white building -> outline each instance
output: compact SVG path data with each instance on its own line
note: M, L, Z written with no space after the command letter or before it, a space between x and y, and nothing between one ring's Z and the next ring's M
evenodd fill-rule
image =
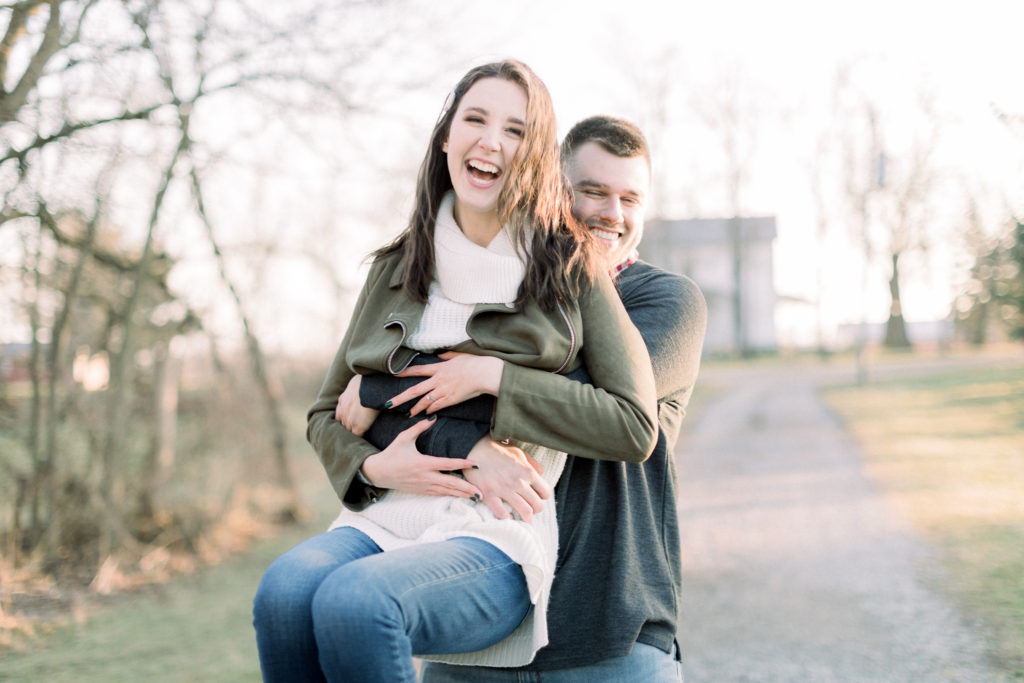
M775 326L775 309L777 298L773 282L773 243L777 233L775 217L750 217L746 218L659 220L647 222L640 252L643 259L666 270L687 275L696 282L703 292L708 304L708 325L704 348L705 353L721 354L774 352L778 347Z

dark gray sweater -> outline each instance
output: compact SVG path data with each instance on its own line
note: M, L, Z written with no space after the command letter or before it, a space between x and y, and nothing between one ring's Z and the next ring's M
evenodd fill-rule
M681 607L681 558L678 523L676 474L673 453L683 415L697 377L707 318L705 299L693 281L639 261L620 273L617 282L624 306L649 349L658 390L660 433L655 451L645 463L626 463L569 457L555 491L559 531L559 554L548 614L550 642L526 669L547 670L581 666L628 654L636 641L670 652L679 630ZM586 430L586 424L573 427Z

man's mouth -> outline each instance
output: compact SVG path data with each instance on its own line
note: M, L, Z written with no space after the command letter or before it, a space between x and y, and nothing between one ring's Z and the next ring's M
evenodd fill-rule
M481 160L471 159L466 164L466 168L468 173L471 178L483 184L488 185L492 184L501 176L501 169L495 165Z
M593 235L598 238L606 241L613 242L620 239L620 233L615 232L598 227L590 226L590 229Z

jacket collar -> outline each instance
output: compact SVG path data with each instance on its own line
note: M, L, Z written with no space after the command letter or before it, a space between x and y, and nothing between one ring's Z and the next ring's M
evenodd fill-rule
M392 271L389 282L389 287L393 289L396 288L401 287L404 281L404 269L407 256L403 251L399 256L396 264Z

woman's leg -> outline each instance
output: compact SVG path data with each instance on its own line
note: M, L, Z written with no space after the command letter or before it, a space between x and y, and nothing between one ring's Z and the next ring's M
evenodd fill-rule
M350 528L340 528L305 540L275 560L265 572L254 600L254 619L261 670L265 681L323 681L314 635L312 612L313 597L323 580L339 567L358 559L381 551L365 534Z
M328 680L415 682L412 655L476 651L499 641L518 627L530 607L528 588L521 568L493 545L475 538L459 538L376 554L337 568L322 582L313 599L313 621L320 664Z

